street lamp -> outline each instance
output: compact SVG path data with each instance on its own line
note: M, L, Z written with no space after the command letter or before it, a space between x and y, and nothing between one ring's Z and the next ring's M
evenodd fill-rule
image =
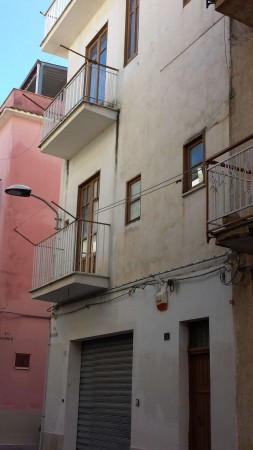
M48 201L41 197L32 193L32 189L29 187L24 185L20 185L16 184L18 185L12 185L6 188L5 191L6 194L19 197L33 197L39 200L45 204L54 212L56 216L55 218L56 222L56 226L55 228L57 231L60 230L60 224L61 220L58 212Z

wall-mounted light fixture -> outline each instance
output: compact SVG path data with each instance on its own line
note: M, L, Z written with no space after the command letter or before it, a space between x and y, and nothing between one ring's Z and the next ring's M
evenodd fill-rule
M56 225L55 228L57 231L61 229L60 225L61 219L58 212L48 201L41 197L37 195L32 193L32 189L30 187L23 185L15 184L17 185L12 185L6 188L5 191L6 194L18 197L33 197L39 200L48 206L55 214Z

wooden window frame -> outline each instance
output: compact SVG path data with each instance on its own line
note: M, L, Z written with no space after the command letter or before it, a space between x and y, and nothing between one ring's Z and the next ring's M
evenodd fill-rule
M79 214L81 205L81 200L82 192L83 188L84 188L92 182L98 179L99 187L99 194L100 192L100 170L83 182L78 186L77 203L77 211L76 216L78 219L82 219L81 218Z
M205 170L204 166L206 158L205 134L206 133L202 132L189 141L184 145L183 152L183 194L193 191L201 187L205 186L206 180ZM189 159L191 149L199 143L203 143L203 182L202 182L197 185L193 187L190 184L190 178L191 172L194 168L190 168L190 157ZM199 164L195 166L199 166Z
M99 42L99 56L100 54L101 42L101 38L106 32L107 36L106 59L106 63L107 61L108 40L108 22L106 22L106 23L98 32L87 45L85 49L85 55L88 59L89 61L91 60L90 53L91 49L98 40ZM85 99L89 98L90 90L90 86L91 78L90 80L91 75L90 71L91 69L91 65L90 61L89 63L86 62L88 69L86 77L86 81L84 84L85 88L84 97ZM98 92L99 78L97 75L96 92ZM98 64L98 68L99 66L99 62L97 61L95 62ZM98 100L96 97L94 100Z
M77 236L76 259L76 270L82 272L80 265L81 240L81 236L82 230L81 232L80 221L83 219L80 215L80 211L83 207L82 202L82 193L84 188L92 183L96 181L98 182L98 196L95 198L93 198L93 203L96 199L99 203L100 195L100 182L101 180L100 175L100 171L98 171L81 184L78 186L77 205L77 212L76 216L79 221L77 232ZM90 214L87 220L89 224L89 229L88 233L92 232L90 227L94 226L93 225L93 217L94 209L93 211L94 203L92 209L90 210ZM87 241L89 246L87 253L87 255L91 256L91 242L88 237ZM88 272L89 273L96 273L94 272Z
M30 370L31 368L31 363L30 365L31 359L31 354L29 353L20 352L16 352L14 358L14 368L17 370ZM29 365L27 366L20 366L16 365L17 354L18 355L24 355L29 357Z
M125 32L125 40L124 61L124 66L125 66L129 63L137 56L138 52L139 30L139 18L140 4L140 0L135 0L134 13L134 51L132 55L130 57L128 56L129 52L129 41L130 33L129 35L130 25L130 18L131 14L130 10L131 0L126 0L126 11Z
M141 183L141 174L140 174L135 177L127 182L126 193L126 205L125 220L125 224L127 225L135 222L140 220L141 218L141 206L140 209L140 215L136 218L131 220L130 217L130 215L131 205L137 202L138 201L140 201L141 204L141 189L138 197L134 198L134 200L131 199L131 186L137 182L140 181L140 185Z

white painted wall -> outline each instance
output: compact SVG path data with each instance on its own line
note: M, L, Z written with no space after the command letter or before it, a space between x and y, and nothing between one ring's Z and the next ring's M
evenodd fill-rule
M184 9L178 0L168 2L153 0L140 2L140 26L139 55L128 65L123 68L125 17L125 0L107 0L83 31L73 43L72 48L84 54L87 44L108 21L108 64L120 69L118 84L118 101L120 108L120 119L118 157L118 164L115 168L115 148L116 142L115 127L111 127L85 148L70 162L68 192L66 203L67 209L75 211L78 185L101 168L101 192L100 207L125 198L127 181L141 172L142 178L142 190L182 173L183 144L204 129L206 133L206 151L208 156L225 147L229 138L229 77L226 64L224 37L224 20L201 0L191 1ZM124 282L154 271L166 269L168 265L185 263L220 251L212 245L206 246L205 223L205 189L186 197L182 197L182 184L179 182L142 198L142 221L126 227L124 205L113 210L112 284ZM83 59L69 51L69 78L73 75L83 63Z
M120 111L118 151L116 156L116 125L109 128L71 160L63 177L62 204L75 215L78 186L99 170L101 175L100 208L125 198L126 182L138 174L142 174L142 190L183 172L183 144L205 128L207 156L215 153L227 145L229 137L229 78L225 55L225 43L229 34L223 19L210 8L206 9L204 0L192 0L184 9L180 0L140 0L140 34L138 55L127 67L123 67L125 25L125 0L107 0L73 44L71 48L84 53L85 47L102 27L108 22L108 65L119 68L118 100ZM79 340L111 333L134 330L134 356L132 434L132 447L141 450L187 450L187 406L188 398L186 380L182 368L186 367L185 337L180 322L205 317L210 318L212 411L212 450L236 450L233 321L231 307L231 289L223 286L217 276L180 284L171 298L169 311L159 314L154 305L154 287L138 292L133 296L57 318L52 324L57 335L52 341L50 362L45 431L56 435L65 433L64 450L74 450L77 411ZM182 184L177 183L143 197L141 221L126 227L124 206L115 208L99 219L111 222L113 243L110 257L112 286L157 272L225 252L212 244L207 245L205 233L205 188L200 189L189 195L182 197ZM83 63L83 59L69 52L69 78ZM171 340L164 343L163 334L168 330L171 334ZM135 408L135 398L141 398L141 408ZM61 308L60 313L76 307L72 305Z
M186 445L188 429L187 424L187 407L188 397L187 384L183 372L179 370L182 366L182 360L187 361L187 352L183 345L180 322L187 321L192 319L209 317L210 325L211 388L212 450L236 450L234 364L234 349L231 299L232 289L222 285L217 275L211 277L179 283L171 297L168 311L164 313L157 312L154 299L156 288L152 287L137 291L133 296L109 303L84 309L74 314L60 316L52 322L54 336L51 340L49 382L47 394L46 425L47 432L64 434L64 414L66 414L64 450L74 450L78 401L78 378L79 370L78 359L80 355L79 340L123 331L134 330L134 363L133 368L132 447L145 450L188 450ZM72 309L79 308L81 303L64 308L64 313ZM171 332L171 341L164 341L164 332ZM135 398L140 399L140 408L135 407ZM72 362L68 366L68 358Z

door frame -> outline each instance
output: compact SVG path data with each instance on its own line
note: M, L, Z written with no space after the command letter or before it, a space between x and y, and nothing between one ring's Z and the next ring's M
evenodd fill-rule
M82 271L80 262L81 250L82 221L82 217L80 217L81 203L81 199L82 193L84 188L98 179L98 203L100 196L100 171L98 171L84 182L78 186L77 207L77 212L76 216L78 221L77 229L77 233L76 240L77 238L76 249L76 271ZM88 234L87 243L87 259L90 259L91 255L91 248L92 242L91 238L92 234L94 206L94 196L92 202L92 209L89 214L89 216L87 220L88 224L88 229L87 236ZM93 273L93 272L89 270L84 272ZM90 269L90 261L88 264Z
M194 421L192 411L193 413L192 402L191 379L192 375L191 370L191 360L199 355L199 356L208 355L209 376L209 425L209 446L208 450L211 450L212 445L211 426L211 382L210 359L210 334L209 319L199 319L201 320L196 320L188 322L188 351L187 349L188 357L188 381L189 413L189 417L188 440L188 450L194 450L192 439L192 425ZM190 333L189 324L193 322L202 322L204 321L208 321L208 327L209 341L208 346L194 347L196 346L190 347Z
M90 50L95 43L95 42L99 40L102 35L106 32L107 34L106 56L106 63L107 61L108 37L108 22L106 22L106 23L93 38L87 45L85 49L85 55L87 59L87 73L85 87L85 99L89 99L90 97L91 73L92 65L90 55ZM96 79L97 77L96 84L96 98L91 98L91 100L95 100L95 103L98 103L99 81L99 70L96 71L97 74ZM99 61L96 61L97 65L97 69L99 66ZM105 66L103 70L106 70ZM100 51L99 54L100 56Z

